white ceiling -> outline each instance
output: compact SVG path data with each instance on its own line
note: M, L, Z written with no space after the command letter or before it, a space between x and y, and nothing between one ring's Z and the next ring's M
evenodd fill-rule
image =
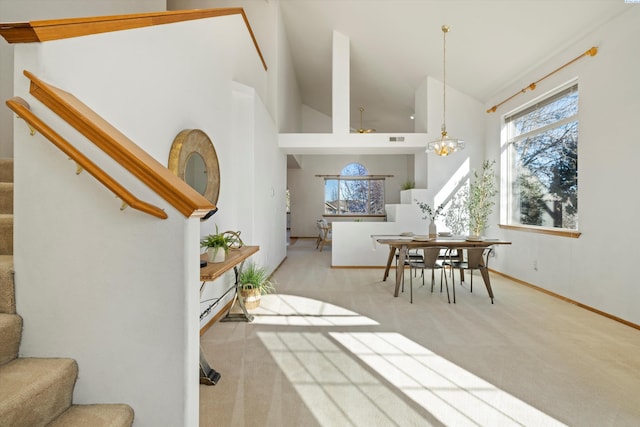
M413 111L415 90L427 75L442 81L443 73L443 23L451 26L446 41L447 81L448 85L484 103L509 84L513 84L527 72L590 33L594 29L633 6L620 0L363 0L281 0L280 4L303 103L329 116L332 108L331 97L332 34L335 29L350 38L351 59L351 128L360 128L360 106L364 107L364 128L374 128L379 132L413 132L413 123L409 117ZM575 56L579 55L592 46L584 46Z

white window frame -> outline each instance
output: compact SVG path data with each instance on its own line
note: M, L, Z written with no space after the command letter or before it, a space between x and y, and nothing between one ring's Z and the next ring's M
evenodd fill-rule
M577 114L558 121L513 138L509 138L508 123L511 118L520 114L526 110L530 110L538 106L542 107L547 104L560 93L575 86L579 94L579 88L577 78L565 84L503 115L502 120L502 172L504 178L501 184L502 204L501 228L513 229L574 237L579 237L578 222L575 229L522 224L514 221L512 185L513 180L517 178L513 173L514 169L511 164L512 158L512 143L517 140L524 139L528 136L539 134L567 123L577 121L579 130L579 107Z

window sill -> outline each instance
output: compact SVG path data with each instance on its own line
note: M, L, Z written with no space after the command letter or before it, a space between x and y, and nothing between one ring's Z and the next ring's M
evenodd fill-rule
M575 230L562 229L556 228L542 227L538 226L516 225L499 224L499 228L504 229L528 232L540 234L545 234L564 237L575 238L579 238L582 232Z

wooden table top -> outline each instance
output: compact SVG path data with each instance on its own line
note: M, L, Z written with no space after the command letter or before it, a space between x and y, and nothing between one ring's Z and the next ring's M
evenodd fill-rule
M387 235L375 235L371 236L380 244L386 244L392 246L407 246L408 248L440 246L447 247L478 247L496 245L508 245L512 242L496 239L489 239L489 238L478 240L467 239L462 236L443 237L439 237L429 240L415 240L411 237Z
M204 267L200 268L200 281L212 281L223 275L226 272L241 263L259 250L259 246L242 246L241 248L235 249L229 249L224 262L216 263L209 263ZM207 252L201 255L201 260L207 260Z

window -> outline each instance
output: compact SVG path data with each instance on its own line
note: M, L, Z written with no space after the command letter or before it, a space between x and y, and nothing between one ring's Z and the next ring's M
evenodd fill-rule
M325 214L338 215L384 215L384 177L368 175L367 169L362 165L358 163L351 163L343 169L340 176L325 177Z
M578 85L575 83L519 111L505 117L508 166L508 187L506 192L508 199L508 224L538 226L578 230L578 178L577 174L578 114Z

